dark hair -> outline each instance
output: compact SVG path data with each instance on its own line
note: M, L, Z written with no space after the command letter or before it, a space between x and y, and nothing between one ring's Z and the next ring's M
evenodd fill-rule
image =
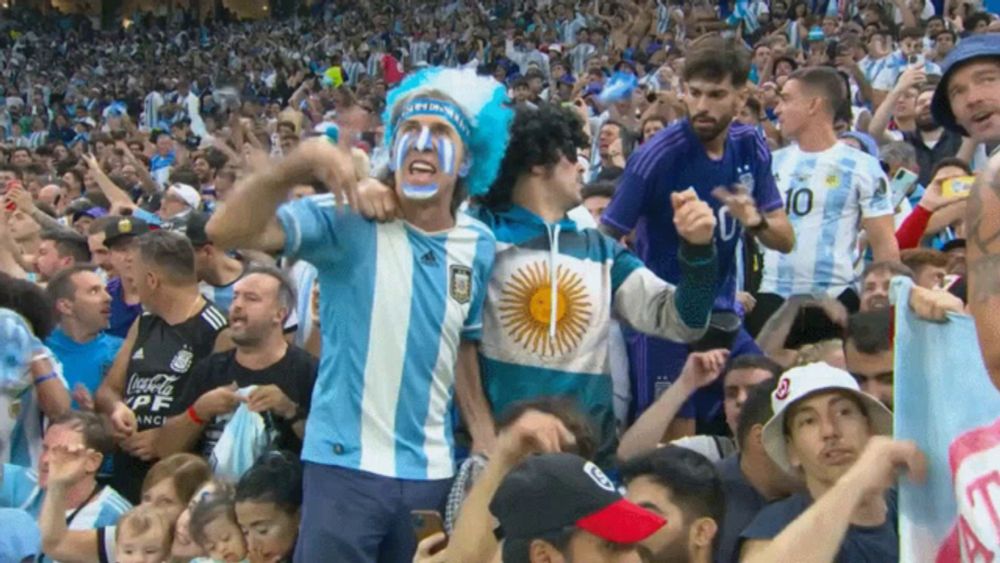
M300 509L303 497L302 486L302 464L296 457L287 452L274 451L263 454L255 463L240 479L236 486L235 495L235 503L246 502L272 503L288 514L294 514Z
M215 172L223 168L228 163L228 156L213 147L206 150L201 156Z
M957 167L963 169L967 175L972 175L972 170L968 163L963 160L956 157L947 157L941 159L936 162L932 170L931 177L933 178L942 168L949 167Z
M261 274L272 278L279 282L278 295L278 299L280 304L291 312L297 305L296 292L294 285L285 273L276 267L265 264L254 262L245 271L243 277L253 274Z
M699 518L707 517L715 521L720 531L723 527L723 520L725 512L725 496L721 478L715 467L705 456L692 450L677 446L668 445L651 451L623 463L620 470L623 481L627 484L638 477L647 477L669 490L671 501L681 509L686 525ZM721 533L717 533L712 543L717 544Z
M82 264L78 263L60 271L47 283L45 290L47 296L54 308L60 299L72 299L76 289L72 277L81 272L97 272L97 266L90 264Z
M900 275L915 279L915 274L911 269L901 263L893 261L882 261L880 262L874 262L865 267L861 277L862 283L870 275L876 272L887 271L895 275Z
M855 313L849 317L846 337L847 341L852 342L857 350L863 354L876 354L891 350L892 345L890 331L891 327L892 313L890 309L879 309L872 311Z
M169 176L169 184L176 184L180 183L189 185L196 188L201 185L197 175L190 166L185 165L172 170Z
M728 77L734 87L742 87L748 80L750 69L750 57L746 49L732 40L722 38L718 36L706 36L695 41L687 53L682 75L684 81L688 82L693 79L699 78L715 82L722 82Z
M83 174L75 168L70 168L61 175L69 174L73 176L78 182L80 186L81 192L85 187L85 183Z
M72 231L62 230L46 230L40 235L41 240L45 240L52 241L55 249L60 257L72 257L75 263L85 263L90 261L91 255L86 238Z
M942 35L947 34L951 36L953 43L956 43L958 38L957 34L953 31L949 29L944 29L935 35L934 40L936 41Z
M97 451L103 455L108 455L114 450L115 444L109 428L102 417L92 412L71 410L54 418L49 424L48 428L59 425L65 425L82 434L85 447Z
M922 40L924 36L924 32L921 28L917 27L905 27L900 30L899 35L899 41L902 41L906 39L918 39Z
M583 187L581 191L581 198L585 200L591 197L606 197L610 198L614 195L616 188L615 182L610 181L601 180L592 182Z
M778 378L781 374L783 369L778 363L763 355L756 355L751 354L737 357L730 362L722 375L723 381L727 374L735 370L754 369L758 369L770 372L774 378Z
M841 74L833 68L820 66L821 67L807 67L795 71L789 76L789 80L796 80L802 83L804 87L817 93L826 100L831 115L838 116L848 99L846 87Z
M138 237L138 244L139 254L144 261L155 266L164 277L178 283L194 283L196 280L194 250L189 240L184 236L178 233L164 230L155 230Z
M982 21L986 22L988 26L991 21L989 14L982 12L975 12L964 19L962 28L970 32L974 30L977 25Z
M764 425L773 415L771 403L771 395L777 385L778 377L758 383L750 388L746 399L741 408L737 423L736 434L735 438L741 450L745 450L745 443L753 427L757 425Z
M22 316L29 324L35 336L43 340L48 337L57 324L51 307L43 289L39 286L29 281L12 277L0 271L0 308L10 309Z
M534 399L515 402L506 408L496 422L498 432L510 426L528 411L535 411L551 415L559 419L569 432L573 434L576 440L575 449L568 451L588 460L592 460L597 452L597 439L589 419L583 414L576 400L566 397L541 397Z
M541 540L551 545L555 550L564 555L568 552L570 542L580 529L575 526L567 526L556 530L537 534L532 538L504 538L502 550L502 559L504 563L530 563L530 545L537 540Z
M536 166L552 167L564 157L575 163L578 149L589 145L579 118L572 110L554 105L544 104L537 109L518 108L510 128L510 140L497 177L488 193L480 200L484 206L493 210L501 210L510 206L514 187L519 178Z

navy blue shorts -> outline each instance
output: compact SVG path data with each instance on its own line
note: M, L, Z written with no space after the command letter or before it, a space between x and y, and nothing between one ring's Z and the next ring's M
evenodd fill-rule
M305 462L304 467L304 497L295 559L297 563L314 563L334 560L355 563L410 563L415 552L416 542L411 516L413 510L438 510L443 514L452 479L425 481L396 479L357 470Z
M632 401L631 410L633 420L654 402L658 396L678 378L690 352L689 344L669 341L630 331L626 335L629 357ZM708 421L720 414L723 400L723 382L721 378L709 386L698 390L681 408L676 417ZM730 351L730 359L745 355L759 355L763 353L742 325Z

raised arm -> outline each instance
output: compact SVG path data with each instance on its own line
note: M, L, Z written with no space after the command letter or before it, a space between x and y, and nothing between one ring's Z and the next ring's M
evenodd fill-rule
M92 460L101 458L99 453L78 446L72 447L57 445L49 453L49 470L48 485L39 516L38 522L42 538L42 548L47 557L70 563L97 563L101 560L99 552L99 530L68 530L66 515L67 509L66 494L70 484L79 480L85 475L88 463L94 464Z
M926 470L926 460L913 442L897 441L879 436L870 439L862 455L850 470L827 492L772 540L755 540L744 543L740 559L741 563L768 563L776 561L795 561L801 563L833 562L837 556L854 514L859 508L872 507L884 502L885 491L895 484L898 470L907 470L914 481L923 481Z
M690 354L676 383L668 388L635 422L622 436L617 452L618 458L624 461L655 448L661 443L668 428L685 402L697 390L714 382L721 373L728 356L728 350L719 349L701 353Z
M123 205L127 207L133 206L134 203L130 195L114 183L103 170L100 165L92 154L85 154L83 158L102 192L108 199L111 205Z
M886 132L897 102L902 95L909 89L916 87L926 82L926 74L922 66L906 67L900 75L896 84L875 111L868 129L869 134L879 143L885 143L889 141Z
M287 199L288 192L295 186L319 181L326 182L339 200L346 196L349 203L353 203L357 183L350 153L321 138L303 143L290 155L251 175L239 183L233 196L220 206L206 226L207 233L217 246L228 249L245 248L274 252L284 247L285 236L275 214L279 205Z
M495 451L462 505L447 551L447 560L465 563L486 563L492 560L498 548L498 543L493 531L495 519L489 510L489 504L505 476L527 456L533 453L549 453L563 451L575 442L575 438L557 418L546 413L529 410L499 435Z

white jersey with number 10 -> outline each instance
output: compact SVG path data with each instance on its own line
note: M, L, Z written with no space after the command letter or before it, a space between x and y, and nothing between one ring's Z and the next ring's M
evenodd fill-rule
M826 294L834 297L856 284L855 264L858 257L858 238L861 220L891 214L893 210L886 177L876 157L838 142L832 148L816 153L803 152L796 144L775 152L773 156L773 168L776 182L796 237L795 247L791 253L783 254L770 250L765 251L763 276L760 291L786 297L797 294Z

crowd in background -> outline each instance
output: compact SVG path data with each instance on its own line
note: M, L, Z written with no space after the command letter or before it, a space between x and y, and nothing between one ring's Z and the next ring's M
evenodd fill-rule
M898 561L894 469L921 472L921 454L891 435L894 375L890 280L905 276L914 287L909 305L926 320L971 310L990 373L995 345L986 307L994 294L989 231L1000 137L1000 20L989 2L738 0L717 5L697 0L324 2L292 18L250 22L138 17L118 29L95 29L90 20L15 11L0 14L0 340L4 356L0 398L0 561L611 561L793 561L806 549L836 561ZM448 128L412 119L394 95L437 67L460 69L502 89L501 120L435 113ZM468 157L452 174L471 197L454 196L442 238L418 220L410 179L448 169L447 150ZM379 269L405 239L406 271L441 268L432 289ZM492 136L499 147L492 171L475 144ZM441 333L441 350L427 350L418 331ZM472 245L468 268L454 256L459 243ZM466 315L453 335L445 330L455 314Z

